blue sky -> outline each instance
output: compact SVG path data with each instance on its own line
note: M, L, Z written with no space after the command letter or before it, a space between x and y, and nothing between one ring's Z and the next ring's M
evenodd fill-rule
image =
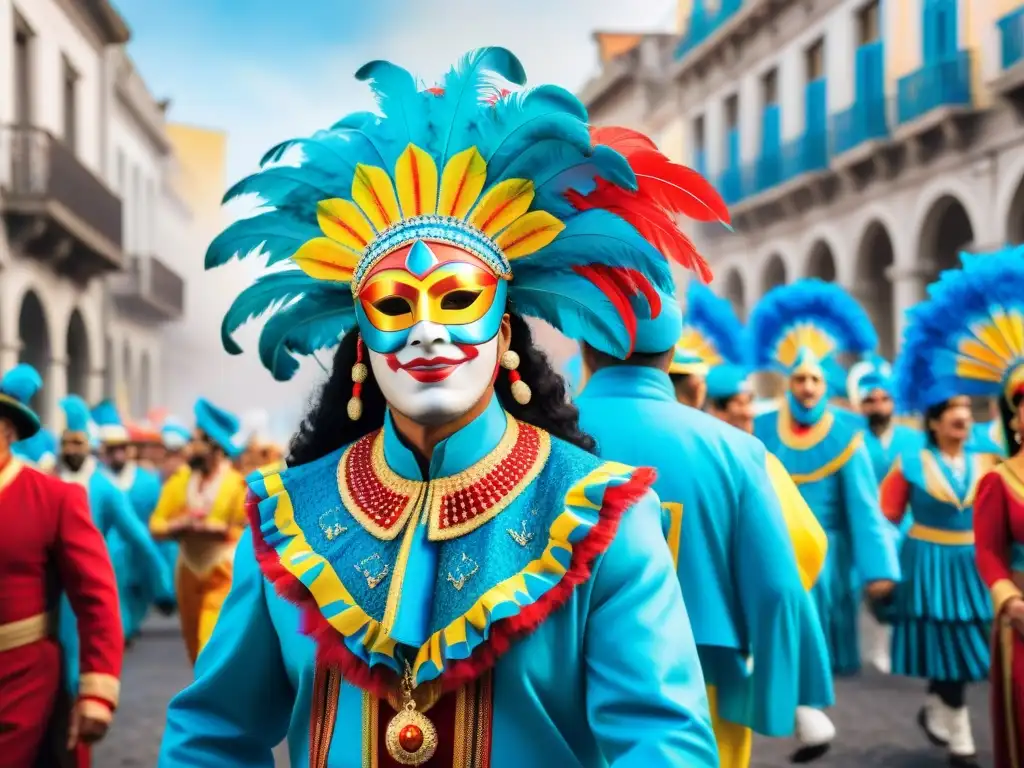
M230 181L250 171L262 152L281 139L307 134L331 123L350 111L370 107L367 88L351 77L361 64L373 59L389 58L429 81L442 74L463 52L484 45L502 45L514 51L523 61L532 82L556 82L571 88L579 87L597 67L591 32L596 29L665 29L673 17L674 0L409 0L174 0L114 0L133 31L129 51L156 97L172 99L171 119L228 131Z

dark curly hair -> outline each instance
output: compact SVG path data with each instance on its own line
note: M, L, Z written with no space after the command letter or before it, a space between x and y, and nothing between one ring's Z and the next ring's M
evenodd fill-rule
M289 447L288 466L296 466L312 462L383 426L386 403L371 369L362 389L363 415L358 421L349 420L346 408L352 389L351 370L356 358L358 328L353 328L343 337L335 354L329 378L315 397ZM511 384L507 376L499 375L495 385L495 391L503 408L515 418L546 430L552 435L593 453L596 445L595 440L580 429L578 409L568 400L565 380L553 369L546 356L533 342L531 331L526 321L509 307L511 330L511 349L520 355L519 374L532 390L531 401L523 407L511 396Z
M1024 430L1024 425L1016 424L1017 411L1024 396L1019 393L1012 398L1012 402L1008 402L1003 396L998 399L1000 415L1008 456L1012 457L1017 455L1022 450L1022 445L1017 440L1018 430Z

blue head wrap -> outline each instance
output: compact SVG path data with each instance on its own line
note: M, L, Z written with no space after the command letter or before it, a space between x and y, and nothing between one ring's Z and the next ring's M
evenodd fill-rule
M170 451L180 451L190 442L192 435L190 430L182 423L172 417L168 417L164 422L160 430L161 438L163 444L166 449Z
M43 382L37 371L31 366L25 363L19 363L0 378L0 415L11 420L20 439L31 438L41 427L39 417L31 408L29 404L38 391L42 388Z
M895 383L891 364L887 360L876 354L870 354L852 366L847 379L847 386L848 396L855 409L859 410L862 401L873 391L880 390L892 397L895 393Z
M101 442L110 445L127 444L129 440L129 433L122 420L116 406L112 400L107 399L94 406L91 412L92 418L98 429Z
M204 398L200 398L195 404L194 411L197 427L201 430L215 443L222 448L229 457L236 458L243 452L244 448L240 441L241 421L237 416L213 404Z
M896 400L901 409L918 413L956 396L979 396L1002 397L1011 402L1024 385L1024 248L1024 244L981 255L961 254L962 267L946 271L928 288L928 298L908 311L901 353L896 362Z

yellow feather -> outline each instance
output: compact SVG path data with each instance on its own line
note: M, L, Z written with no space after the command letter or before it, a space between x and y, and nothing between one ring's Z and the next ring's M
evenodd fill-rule
M550 244L565 227L562 222L546 211L533 211L520 218L498 236L495 242L509 260L515 259L534 253Z
M993 316L993 323L987 323L971 328L979 340L1003 360L1008 360L1012 358L1012 353L1007 346L1007 341L1002 331L1000 320L1004 317L1000 313Z
M1003 356L998 353L985 344L971 338L965 338L959 342L957 352L964 359L972 359L981 364L989 366L994 370L1001 370L1006 361Z
M436 164L432 156L422 149L410 143L397 160L395 168L395 184L402 213L404 218L436 213L438 192L438 173Z
M484 195L474 210L470 222L475 227L492 237L526 214L534 197L534 186L532 181L521 179L508 179L497 184Z
M307 274L316 279L328 281L349 282L360 255L326 237L319 237L305 242L291 258Z
M390 178L385 170L379 167L357 164L352 185L352 198L375 228L378 233L401 220L396 194Z
M358 207L350 201L334 198L319 202L317 208L317 218L321 231L333 241L357 253L361 253L374 237L374 231Z
M437 211L440 215L451 216L464 219L478 199L486 180L486 163L476 147L471 147L451 157L446 164L442 175L439 201Z
M982 381L999 382L1002 377L1002 370L994 371L988 366L973 360L967 359L961 359L957 361L956 370L956 374L960 377Z

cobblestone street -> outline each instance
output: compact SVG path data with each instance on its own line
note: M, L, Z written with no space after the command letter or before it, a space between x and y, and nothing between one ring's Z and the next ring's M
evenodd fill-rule
M928 745L916 725L915 718L922 699L923 684L916 681L887 677L868 671L858 679L838 682L837 691L838 705L830 712L840 733L831 753L816 764L822 768L940 768L946 764L944 752ZM189 681L190 672L174 619L155 618L150 620L142 637L127 654L121 706L116 723L108 738L96 752L95 768L152 768L156 763L166 704L169 698ZM980 759L984 767L992 764L986 687L978 685L969 692ZM775 768L787 765L792 743L787 740L760 739L755 742L753 768ZM277 764L283 768L289 766L282 749Z

